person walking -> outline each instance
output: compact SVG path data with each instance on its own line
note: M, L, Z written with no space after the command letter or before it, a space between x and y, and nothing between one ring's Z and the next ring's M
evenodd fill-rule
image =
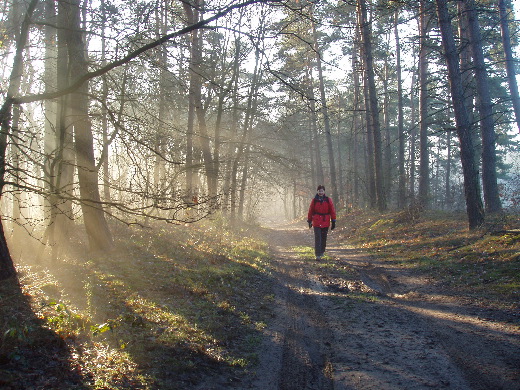
M325 188L322 184L317 187L317 193L312 200L309 208L307 221L310 228L314 227L315 249L316 260L320 260L323 256L326 248L326 244L329 227L334 231L336 220L336 214L333 202L330 198L325 195Z

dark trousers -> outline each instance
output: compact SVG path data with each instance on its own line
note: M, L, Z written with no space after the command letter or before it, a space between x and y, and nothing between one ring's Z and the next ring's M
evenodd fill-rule
M326 227L327 228L314 227L315 245L315 255L317 256L321 256L323 255L325 251L327 238L328 230L330 228Z

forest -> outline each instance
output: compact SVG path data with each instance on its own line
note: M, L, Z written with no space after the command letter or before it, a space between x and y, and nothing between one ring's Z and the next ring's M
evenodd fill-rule
M125 307L123 296L144 288L136 276L145 268L144 280L163 286L175 285L174 296L206 299L249 325L237 332L251 342L269 320L264 310L278 295L269 291L267 247L292 242L291 259L310 259L287 228L276 238L264 226L278 227L292 222L304 229L307 209L318 185L324 185L339 214L335 246L350 240L362 242L355 229L367 234L366 251L384 251L367 226L411 225L430 219L433 232L406 233L401 244L411 237L428 242L432 237L454 235L421 256L436 258L442 249L451 254L489 234L507 237L476 252L481 260L497 254L491 264L500 275L489 286L498 302L494 283L500 283L508 311L518 303L518 216L520 212L520 98L517 84L519 25L512 0L337 0L135 0L5 0L0 6L0 61L2 65L0 123L0 304L9 307L10 296L25 308L11 309L33 322L52 314L68 335L73 324L96 338L125 324L145 328L144 314L110 318L109 307L83 318L55 296L37 310L26 301L39 282L65 289L81 283L85 310L103 306L104 293ZM89 367L89 387L78 386L82 374L68 369L70 388L174 388L195 381L189 374L168 382L167 373L125 376L95 386L96 368ZM342 269L357 272L361 282L337 282L364 297L367 291L393 296L397 290L360 263L346 263ZM13 339L27 341L31 327L20 327L7 320L1 325L0 372L12 362ZM209 365L191 357L200 350L177 341L173 350L190 357L189 362L175 361L179 373ZM218 348L205 356L244 370L254 353L234 359ZM235 328L227 316L222 329L186 312L211 335ZM116 268L122 267L134 284L117 293ZM329 268L339 272L346 248L335 247L337 263ZM331 388L335 375L320 376L318 388ZM318 266L318 280L337 280L331 275ZM203 264L208 274L187 271L195 263ZM172 275L161 275L159 260L167 262ZM247 309L239 310L228 303L234 295ZM64 272L51 283L45 278L54 270ZM0 385L13 386L21 379L14 375ZM70 341L53 324L51 328L65 344ZM142 368L153 353L133 362ZM505 369L505 377L516 378L518 371ZM219 337L195 341L208 346ZM257 381L249 387L276 388ZM468 388L493 388L499 383L489 378L489 386ZM445 231L434 224L446 217ZM285 382L277 388L302 388ZM492 270L481 264L477 269L485 274ZM183 328L169 323L159 329ZM238 294L232 283L247 290ZM444 267L420 262L420 267ZM145 311L159 303L139 306ZM258 291L248 291L249 281ZM275 257L284 251L272 249Z

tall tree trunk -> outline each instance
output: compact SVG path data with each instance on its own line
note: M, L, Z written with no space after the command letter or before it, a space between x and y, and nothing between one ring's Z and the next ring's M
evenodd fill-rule
M57 87L57 75L56 68L57 64L56 29L56 15L55 0L45 0L45 17L46 23L45 28L45 67L44 76L46 93L54 92ZM55 153L56 145L57 105L55 101L49 99L44 102L45 117L44 130L44 155L45 160L43 172L43 186L48 194L52 193L51 183L52 179L50 170L52 162L52 157ZM51 204L47 196L43 200L45 226L50 226L51 220L51 216L50 212Z
M109 250L112 246L112 239L100 200L98 184L98 171L95 164L92 128L88 113L89 109L88 90L88 83L84 83L77 91L71 94L70 102L74 130L76 158L81 200L81 205L85 226L89 240L91 250ZM68 43L69 65L74 74L82 75L88 72L88 65L86 57L86 48L82 32L80 28L81 24L80 15L80 0L71 0L70 26Z
M427 10L427 5L426 0L420 0L420 43L419 66L419 102L420 124L419 139L420 137L419 186L418 199L421 206L427 207L429 202L429 189L430 185L429 170L429 156L428 133L429 126L428 105L428 56L427 39L429 28L429 10Z
M21 177L23 174L23 170L21 164L20 151L20 144L21 140L19 127L21 110L19 105L14 105L12 110L11 133L12 133L11 152L12 168L15 173L13 179L13 185L12 194L13 198L12 211L12 219L14 224L12 231L13 236L16 240L21 239L20 235L22 232L21 225L23 225L21 205L23 193L19 188L20 183L22 182Z
M312 137L312 144L311 148L314 152L314 156L315 162L312 168L313 168L317 183L314 183L313 187L324 184L325 177L323 167L321 152L321 147L318 130L317 119L317 110L315 102L314 85L314 81L312 69L310 65L312 61L308 61L306 76L307 76L309 88L308 93L310 101L310 119L309 119Z
M12 230L12 236L17 241L23 238L19 235L22 233L21 225L24 223L21 219L21 204L23 193L19 188L22 173L20 153L21 153L20 145L21 140L19 127L20 121L21 110L19 105L14 105L12 109L11 128L11 145L10 152L12 164L12 171L14 172L12 180L13 182L11 191L12 197L12 219L13 223ZM13 10L10 17L16 23L23 18L21 6L23 5L17 2L12 5ZM14 36L15 42L20 39L20 30L16 30ZM20 77L23 73L24 64L22 64L20 70ZM19 84L16 94L20 94L20 90L21 86Z
M353 108L354 112L352 121L351 138L351 144L350 146L353 164L352 182L353 189L352 193L354 198L349 201L359 207L360 204L360 179L361 173L359 168L360 166L359 162L360 158L359 145L360 144L359 140L362 124L362 120L358 114L361 110L360 101L361 103L360 72L359 65L360 65L357 54L358 54L358 49L354 47L352 59L352 68L353 70L352 75L354 82L354 97Z
M318 73L321 103L324 125L329 161L329 171L332 197L336 202L338 199L336 171L332 140L328 110L323 73L321 58L322 53L320 50L318 43L318 38L316 29L316 25L313 18L312 26L313 32L314 49L316 56L316 61Z
M400 38L398 29L399 23L399 12L397 8L394 13L394 32L396 48L396 74L397 78L398 120L398 172L399 176L398 180L397 201L398 210L404 208L406 204L406 187L405 164L405 146L404 123L403 95L402 76Z
M157 49L157 60L160 68L159 72L158 91L158 121L155 131L156 131L154 145L155 159L153 173L153 197L165 198L167 186L166 169L166 164L164 159L168 134L165 128L166 118L168 109L167 105L168 85L168 73L167 48L162 46ZM168 24L166 11L162 4L158 4L155 9L156 29L157 38L166 34L166 27ZM159 213L159 209L155 207L154 213ZM158 201L154 201L155 206Z
M474 229L482 225L484 221L484 213L480 193L478 175L478 171L474 161L474 152L470 130L470 126L468 114L464 102L464 96L457 49L455 42L449 13L447 5L447 0L436 0L437 12L445 55L448 68L448 75L455 114L457 129L457 133L459 138L464 180L464 186L468 219L470 229Z
M343 125L342 116L342 107L344 106L344 102L338 90L338 112L337 135L337 144L338 166L338 198L336 201L339 205L343 206L345 197L345 189L343 179L343 171L342 140L342 123Z
M451 146L452 148L451 141L452 135L451 131L448 131L447 136L447 152L446 150L447 156L446 166L445 181L445 201L444 199L445 209L446 209L452 204L451 187L451 175L452 157Z
M506 61L506 69L510 92L514 111L518 129L520 133L520 99L515 69L515 61L512 49L509 26L509 14L513 14L513 10L508 11L506 8L505 0L498 0L498 5L499 9L501 30L504 53Z
M51 188L50 199L51 209L50 222L47 228L47 242L52 246L52 258L57 259L60 248L68 243L72 228L73 222L72 204L71 200L73 196L73 182L75 159L71 119L68 107L70 95L62 95L57 100L57 109L55 115L55 148L49 171ZM58 10L58 17L56 73L56 89L60 90L67 86L70 80L69 67L69 61L67 49L68 32L70 28L71 9L66 2L57 2Z
M364 135L364 139L366 147L363 151L365 155L364 154L367 189L368 195L368 204L371 209L376 208L377 203L376 184L374 160L373 126L373 122L371 119L373 115L371 109L369 98L370 94L369 95L368 84L365 80L363 84L363 89L365 120L366 131ZM367 80L368 78L366 73L366 69L364 69L363 74L364 79Z
M103 143L102 157L103 175L103 193L104 201L107 202L107 210L110 210L111 197L110 188L109 155L108 157L109 149L108 124L108 117L107 108L105 103L108 97L108 83L106 75L102 75L102 95L101 99L103 103L101 111L101 120ZM107 17L106 12L106 4L105 0L101 0L101 10L102 14L101 19L101 53L103 66L106 66L106 47L105 26Z
M459 59L462 82L464 89L464 103L466 107L471 128L470 132L475 150L475 165L479 167L480 163L481 148L479 145L481 144L478 130L476 126L475 99L477 94L475 86L475 79L473 71L473 67L472 56L470 48L470 41L468 19L467 14L464 10L462 1L458 1L457 4L459 19L458 31L460 44L459 45Z
M318 182L317 177L315 157L314 138L313 129L311 121L312 121L310 115L307 115L306 120L306 127L308 131L308 149L310 161L310 167L309 167L311 187Z
M195 65L194 46L198 40L199 29L193 29L189 35L189 46L190 50L189 63L189 70L188 111L186 141L186 198L190 200L195 189L194 188L195 181L194 178L194 156L195 116L195 102L196 76L194 71ZM199 18L197 8L193 9L191 7L188 3L183 3L184 9L187 16L189 24L194 24Z
M490 90L487 71L482 46L482 41L476 6L474 0L464 0L465 10L468 16L469 32L471 41L470 42L474 64L479 106L482 144L482 178L485 207L487 212L491 213L501 211L501 204L498 187L496 168L496 156L495 141L496 137L494 127L493 105Z
M255 74L251 97L251 104L248 108L249 113L246 114L248 126L246 144L243 148L244 162L242 169L241 183L239 191L239 195L238 214L241 219L244 219L245 199L245 194L247 186L247 181L249 176L250 158L250 154L252 142L253 126L255 114L258 109L258 89L259 85L258 81L261 77L261 60L259 56L259 51L257 51L258 61L258 67L255 66Z
M236 218L237 195L239 195L238 204L238 217L243 218L243 208L245 185L244 179L242 177L240 189L238 186L238 171L239 165L245 155L247 155L249 146L250 146L252 126L251 124L253 120L255 106L256 96L258 89L258 82L260 75L260 66L261 62L260 55L260 49L258 45L255 54L255 65L252 79L248 95L247 105L244 118L243 131L237 147L237 153L233 163L231 179L231 218L234 222ZM244 161L244 167L242 171L245 175L247 172L248 162Z
M238 31L235 41L235 55L233 65L233 71L230 83L230 89L232 93L231 99L232 103L232 117L230 133L231 133L230 138L228 142L226 163L227 167L223 188L224 196L224 210L231 211L234 218L234 205L231 207L231 200L235 198L231 190L231 184L234 162L231 156L235 154L236 148L236 143L238 136L238 126L240 111L238 104L239 99L238 82L239 82L240 66L241 48L242 48L240 31ZM239 21L243 15L241 12Z
M416 102L416 85L418 72L418 68L416 72L412 72L412 77L410 95L410 106L411 104L410 122L411 126L410 131L410 135L409 148L410 152L409 185L409 199L412 204L416 202L416 195L415 191L416 185L416 141L417 137ZM416 53L414 49L414 64L415 62L415 55Z
M202 67L203 61L202 54L202 30L200 29L193 36L191 44L190 88L192 86L191 82L193 82L193 87L192 92L194 101L195 111L199 127L198 128L200 135L197 139L200 143L203 159L207 182L208 194L212 204L216 201L217 189L217 176L214 167L214 158L211 149L210 137L209 137L202 97ZM193 7L188 3L183 3L186 14L188 18L188 23L193 24L199 22L200 15L198 11L201 7L200 1L196 0Z
M27 8L26 13L20 28L20 33L16 42L16 48L13 60L13 66L9 80L9 84L6 98L0 110L0 125L1 129L0 138L0 195L2 195L5 188L6 161L6 157L8 142L11 130L11 119L13 103L13 99L18 95L21 83L23 64L23 52L27 42L31 17L37 4L38 0L31 0ZM16 271L10 254L5 235L2 218L0 220L0 280L4 280L16 275Z
M383 211L387 209L386 199L386 195L384 187L382 163L382 151L381 132L379 116L378 100L375 82L375 78L372 51L370 24L368 20L366 2L365 0L358 0L357 3L360 25L364 56L364 62L366 68L370 109L371 114L370 118L372 125L372 131L374 151L373 156L368 156L374 159L375 189L377 206L379 211Z
M382 164L383 180L383 187L387 196L387 201L390 201L390 196L392 188L392 178L393 174L392 169L392 161L391 140L390 123L389 102L390 100L388 84L389 77L388 73L389 67L388 57L385 57L384 63L383 92L383 123L384 135L383 139L384 145L382 148L383 156Z

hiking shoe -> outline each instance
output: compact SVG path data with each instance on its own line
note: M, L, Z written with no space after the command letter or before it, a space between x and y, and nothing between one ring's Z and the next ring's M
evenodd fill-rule
M320 261L322 258L322 256L316 256L316 261Z

